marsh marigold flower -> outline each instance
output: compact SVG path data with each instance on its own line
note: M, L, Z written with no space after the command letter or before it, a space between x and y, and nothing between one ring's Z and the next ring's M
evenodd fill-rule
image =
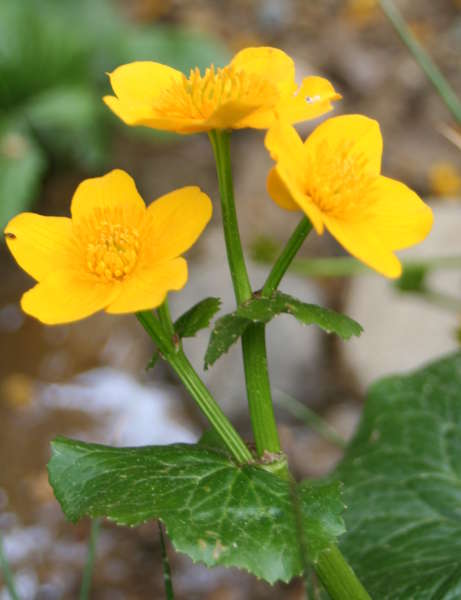
M382 138L377 121L359 115L346 115L329 119L317 127L304 143L294 128L286 124L279 123L267 132L265 144L276 164L269 174L267 184L269 194L276 203L288 210L303 210L319 235L327 228L340 244L354 256L383 275L390 277L399 277L403 269L394 252L422 241L431 229L433 218L431 209L411 190L402 183L381 175Z
M210 219L212 211L211 200L196 187L184 187L163 196L146 207L135 186L133 179L122 170L114 170L104 176L85 180L78 186L71 203L71 217L46 217L31 213L22 213L12 219L5 229L5 235L8 246L18 264L39 283L22 296L21 305L25 312L48 324L66 323L81 319L103 309L109 313L128 313L157 307L163 302L168 291L181 289L187 281L187 263L180 255L194 243Z
M290 123L298 122L317 117L330 110L332 101L340 98L329 81L320 77L313 76L305 78L299 87L295 84L295 68L292 59L279 49L267 47L246 48L235 55L230 64L223 68L210 67L202 74L198 68L192 69L188 78L177 69L155 62L135 62L118 67L109 76L115 96L105 96L104 100L111 110L128 125L138 125L185 134L218 129L250 128L267 129L278 116Z

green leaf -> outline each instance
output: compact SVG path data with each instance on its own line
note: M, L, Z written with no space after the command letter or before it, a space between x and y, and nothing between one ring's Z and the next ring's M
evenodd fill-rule
M423 265L409 265L405 266L401 277L395 281L394 285L399 291L406 292L417 292L424 291L428 269Z
M344 500L349 508L345 514L347 529L341 547L362 582L375 600L437 600L461 598L461 354L457 353L408 376L390 377L379 382L371 388L359 428L334 476L345 484Z
M47 163L46 158L42 150L28 134L26 128L6 122L0 124L0 228L2 229L10 219L18 213L29 208L36 198Z
M218 319L211 333L207 349L205 354L204 367L206 369L216 361L222 354L226 353L231 346L241 337L246 329L252 322L248 319L239 317L233 312Z
M211 335L205 358L205 368L214 363L244 332L249 325L254 322L267 323L276 316L283 313L292 315L305 325L315 324L328 333L334 333L346 340L353 336L359 336L363 330L360 324L348 317L329 309L312 304L305 303L287 294L277 291L269 297L255 296L240 306L236 311L220 318L216 323Z
M85 515L93 517L104 516L122 525L135 525L158 518L162 520L176 549L209 566L219 565L242 568L272 583L278 580L287 581L304 570L302 546L306 544L309 559L314 562L319 554L334 542L343 531L341 515L343 508L339 493L340 486L337 482L325 484L303 482L297 485L284 480L255 465L237 466L225 453L204 446L183 444L121 449L58 438L52 444L53 455L49 465L50 482L67 517L74 522Z
M146 367L146 371L147 370L153 369L156 365L161 356L160 352L157 350L155 350L153 355Z
M84 167L93 169L103 165L107 150L106 142L105 113L98 94L89 87L75 85L57 87L42 93L29 102L23 110L34 131L46 149L59 160L70 160Z
M174 328L180 338L189 337L194 337L197 332L207 327L213 317L219 310L222 301L218 298L213 297L209 297L196 304L175 321Z
M190 70L198 66L201 69L206 68L212 63L216 66L224 66L230 58L228 51L218 40L203 32L196 32L178 26L162 25L157 24L155 27L145 26L132 27L131 32L126 32L121 46L124 61L129 62L135 60L151 60L172 66L188 75Z

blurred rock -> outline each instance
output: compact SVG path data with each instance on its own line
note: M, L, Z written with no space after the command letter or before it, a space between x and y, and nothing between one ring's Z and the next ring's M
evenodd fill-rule
M90 430L76 433L77 438L122 446L139 446L147 444L165 444L177 442L194 442L197 437L192 428L187 422L186 417L174 389L157 383L153 386L143 385L129 374L107 368L100 368L81 374L68 383L45 385L41 391L39 401L41 406L73 411L79 410L94 416L96 420L95 427Z
M358 277L352 281L344 310L346 314L358 320L365 329L361 337L341 344L344 360L353 370L362 389L366 389L370 383L385 375L409 371L458 348L455 332L458 323L456 314L430 304L414 295L398 293L390 281L372 274L368 276ZM422 258L461 255L461 205L435 203L433 207L435 220L433 229L428 237L422 244L401 254L401 258ZM461 269L435 272L428 277L430 287L461 299Z

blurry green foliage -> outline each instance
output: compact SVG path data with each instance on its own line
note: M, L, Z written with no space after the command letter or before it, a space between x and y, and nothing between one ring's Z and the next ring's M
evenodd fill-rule
M13 215L31 205L50 160L75 164L93 173L109 162L108 152L110 127L118 122L103 105L100 97L110 89L105 73L124 63L136 60L154 60L171 65L186 72L196 65L202 68L213 62L218 65L225 63L228 57L222 45L204 35L165 25L142 26L127 22L114 3L107 0L20 0L0 0L0 226L4 225Z

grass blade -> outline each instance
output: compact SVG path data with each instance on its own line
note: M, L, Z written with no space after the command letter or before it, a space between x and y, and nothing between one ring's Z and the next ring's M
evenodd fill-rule
M96 547L101 523L101 519L93 519L91 525L90 536L88 546L87 560L85 565L79 599L82 600L88 600L91 588L92 579L94 568L94 564L96 556Z
M4 552L2 540L0 535L0 570L3 576L5 582L6 588L9 593L12 600L20 600L18 595L15 587L13 575L10 569L6 556Z
M378 0L381 8L402 40L418 63L453 115L457 123L461 123L461 103L453 89L439 69L415 37L406 23L404 19L396 8L392 0Z
M174 600L174 594L172 582L171 570L167 553L165 539L161 523L158 520L158 525L160 538L162 557L163 579L164 577L165 594L166 600Z

